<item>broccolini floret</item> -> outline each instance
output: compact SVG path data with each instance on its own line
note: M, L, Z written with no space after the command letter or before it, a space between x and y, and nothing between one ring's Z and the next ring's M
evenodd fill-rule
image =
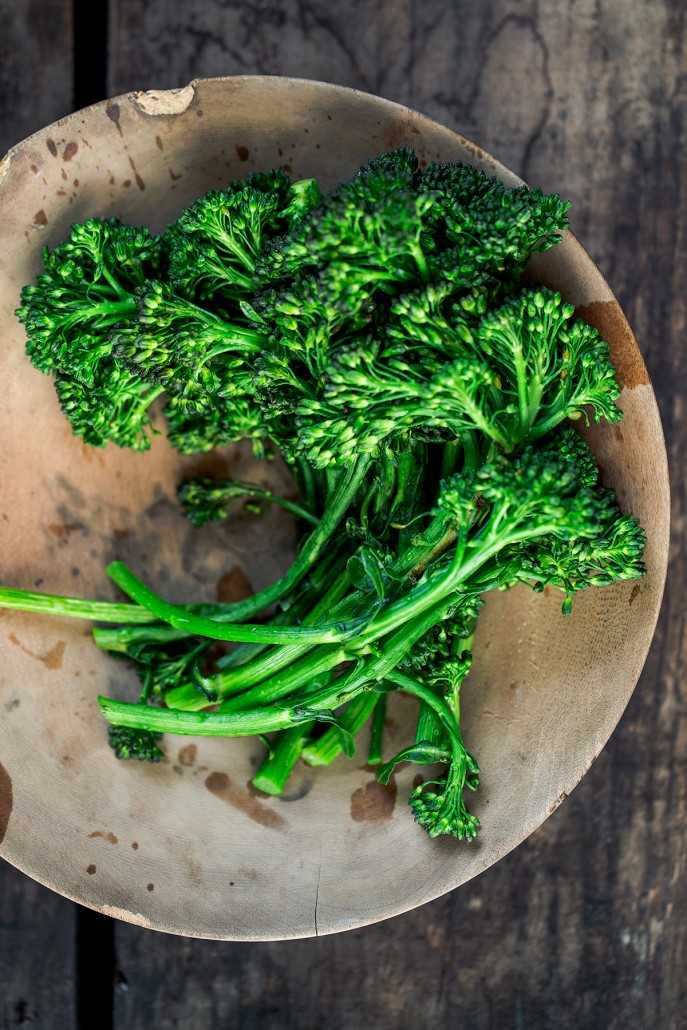
M103 220L94 218L72 227L69 239L43 254L44 268L35 285L27 286L22 290L22 305L16 313L27 330L27 353L34 365L45 374L52 371L60 404L75 433L94 446L103 446L109 439L138 451L150 446L151 420L148 409L162 389L150 386L118 363L111 337L112 329L136 317L136 293L157 270L161 259L159 241L145 229L124 225L116 219Z

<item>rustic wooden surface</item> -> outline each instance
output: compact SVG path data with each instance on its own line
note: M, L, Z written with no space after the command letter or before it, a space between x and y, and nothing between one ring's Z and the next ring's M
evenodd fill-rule
M659 629L638 689L610 743L570 799L520 848L475 881L426 907L385 923L336 937L277 944L227 944L165 937L85 912L39 887L4 864L0 871L0 1029L30 1021L34 1027L163 1028L400 1027L635 1028L684 1026L687 1003L687 719L684 678L685 638L684 338L687 319L687 29L684 5L674 0L510 0L340 0L188 0L181 6L154 0L110 0L109 27L81 0L0 0L0 151L76 106L132 89L182 85L194 76L252 73L314 77L361 88L410 105L467 135L528 179L573 200L572 226L607 276L636 332L659 398L674 479L672 564Z

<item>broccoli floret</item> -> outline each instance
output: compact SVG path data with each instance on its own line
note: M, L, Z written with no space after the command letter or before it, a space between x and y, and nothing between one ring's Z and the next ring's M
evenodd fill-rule
M152 281L137 295L138 317L136 322L114 332L112 341L120 361L144 380L163 387L167 394L192 411L207 407L226 384L235 384L238 373L243 372L243 384L248 384L250 368L246 360L260 352L265 342L264 336L245 325L235 324L177 295L164 283Z
M109 726L108 731L109 743L118 759L123 760L133 759L155 763L162 761L165 757L164 752L159 746L159 742L162 738L162 734L133 727L117 726Z
M298 408L301 448L319 468L331 463L347 464L361 449L372 452L382 440L399 431L447 431L455 437L467 430L480 431L507 453L549 432L566 418L579 416L586 405L592 408L594 420L616 421L622 416L616 402L620 392L608 354L608 347L595 329L573 320L574 309L557 294L541 290L524 290L515 299L478 317L482 304L479 294L461 309L450 335L442 332L442 320L438 318L437 338L422 325L418 334L422 344L405 350L398 327L388 345L374 336L358 336L334 354L325 375L319 396L303 399ZM426 304L440 307L447 291L426 291ZM406 297L405 308L397 303L394 309L399 315L415 306Z
M464 798L465 787L476 791L479 781L479 768L473 757L464 750L462 755L453 758L445 778L440 780L426 781L414 788L410 796L409 803L415 819L427 832L433 838L442 835L448 835L469 842L477 837L480 824L479 818L468 811Z
M156 269L159 243L147 230L122 224L116 219L93 219L72 227L68 240L56 246L52 252L45 248L43 254L44 271L34 284L22 290L22 305L16 313L27 330L27 353L33 364L43 372L55 371L75 378L89 386L102 366L108 366L111 353L106 331L118 322L134 316L136 311L135 292Z
M187 480L179 488L177 492L180 503L192 525L199 526L223 519L227 513L227 507L232 500L239 498L247 499L251 506L250 510L259 514L262 510L260 503L276 503L296 516L317 525L319 519L313 514L301 505L275 494L268 489L257 484L228 479L215 480L206 478ZM244 509L250 509L248 503Z
M377 187L388 179L375 180L374 198L361 198L361 180L356 180L355 188L350 184L331 194L299 222L289 235L266 246L257 267L258 273L268 278L296 276L302 272L326 266L333 286L342 297L357 282L381 284L389 282L422 281L426 276L426 261L420 240L423 230L423 217L431 207L432 199L428 196L419 195L409 188L399 188L392 176L386 190Z
M557 243L561 232L567 228L567 214L570 204L553 195L545 196L540 189L523 186L509 189L497 179L488 177L482 172L459 162L440 165L433 163L419 175L419 189L430 192L434 199L431 215L434 230L444 242L435 261L431 263L434 274L441 270L454 276L453 270L472 264L475 270L482 269L500 278L515 278L521 273L532 254L544 251Z
M192 298L206 301L212 297L237 298L253 291L256 262L264 241L275 229L283 202L279 193L261 191L245 185L239 190L230 188L210 192L192 204L166 233L169 252L170 278L174 288Z
M167 426L167 435L172 445L183 454L205 453L215 448L246 439L251 441L256 457L263 457L265 453L265 442L269 434L269 428L260 408L251 394L242 394L223 396L219 390L205 406L192 409L187 405L175 403L173 398L164 409Z
M137 309L136 293L157 270L161 259L159 241L145 229L124 225L116 219L93 219L72 227L69 239L43 255L45 271L33 286L26 286L22 292L22 305L16 313L27 330L27 353L34 365L44 373L53 372L60 404L75 433L96 447L110 440L139 451L148 448L151 423L148 408L161 391L152 389L120 364L109 336L113 327L135 318Z

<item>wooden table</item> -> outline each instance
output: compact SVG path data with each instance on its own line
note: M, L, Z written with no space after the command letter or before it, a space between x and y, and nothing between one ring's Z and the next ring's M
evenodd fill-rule
M573 795L525 844L474 882L412 913L366 929L332 937L275 944L231 944L167 937L98 916L48 892L3 863L0 867L0 1028L24 1023L47 1028L309 1028L370 1027L675 1028L687 1026L687 738L685 612L685 334L687 318L687 16L678 0L481 0L184 0L110 0L109 8L86 0L0 0L0 151L76 107L130 90L183 85L195 76L254 73L309 77L354 86L406 104L462 132L533 183L572 199L572 227L610 281L637 335L658 395L671 459L674 495L672 564L660 624L643 676L614 737Z

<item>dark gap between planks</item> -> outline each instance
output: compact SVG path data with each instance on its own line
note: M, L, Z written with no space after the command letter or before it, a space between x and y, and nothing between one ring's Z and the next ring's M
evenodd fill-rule
M111 1030L113 1023L113 995L115 971L114 926L112 919L79 906L76 910L76 1014L78 1030ZM73 0L73 107L77 110L107 98L108 16L108 3L104 0Z
M114 924L111 918L79 906L76 912L76 1023L78 1030L113 1030L113 997L115 970Z
M107 98L108 66L108 27L109 5L107 0L73 0L73 108L77 110Z

